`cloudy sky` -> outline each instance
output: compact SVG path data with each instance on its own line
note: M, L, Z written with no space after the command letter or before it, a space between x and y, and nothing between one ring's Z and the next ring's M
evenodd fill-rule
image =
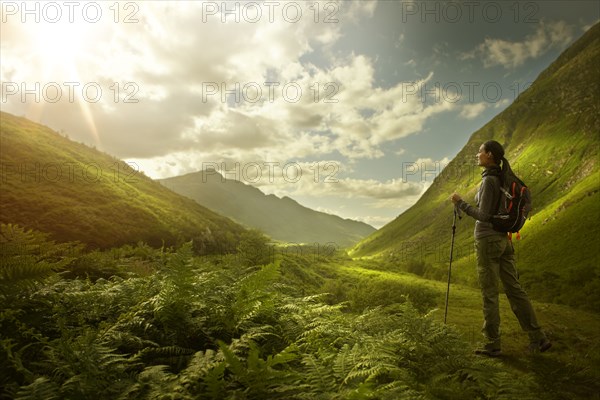
M598 1L315 1L69 2L3 1L0 52L1 110L38 121L79 141L126 160L150 177L163 178L216 167L227 177L251 183L267 193L288 196L309 207L381 227L412 205L475 131L509 105L562 51L600 18Z

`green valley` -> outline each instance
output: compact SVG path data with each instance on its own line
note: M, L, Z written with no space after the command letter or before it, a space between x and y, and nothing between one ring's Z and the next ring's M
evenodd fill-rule
M600 392L600 234L599 101L600 24L595 25L553 62L515 102L477 131L413 206L376 232L369 225L310 210L291 199L265 195L259 189L203 171L156 181L127 163L31 121L2 111L0 120L0 400L115 400L254 400L549 399L597 399ZM447 322L444 313L453 211L448 198L455 191L471 202L481 178L473 160L480 144L490 138L503 143L514 170L531 187L534 209L518 240L513 239L521 282L530 295L540 323L554 345L548 352L532 352L507 300L501 295L502 355L494 359L472 353L481 340L482 300L476 281L472 218L458 221ZM228 146L239 137L225 137L224 127L194 144ZM269 137L249 122L250 137L245 145L259 150ZM385 186L371 198L381 200L400 198L398 188ZM212 124L194 114L195 123Z
M522 241L513 240L517 253L517 265L522 276L522 281L534 297L546 301L554 301L598 311L600 305L600 248L589 244L600 241L600 197L600 168L598 161L600 146L599 102L600 84L596 62L600 55L600 25L596 25L566 51L509 107L472 135L467 144L446 167L416 204L397 218L356 245L349 253L354 257L375 257L386 258L410 271L413 264L424 263L419 268L426 277L444 279L449 254L452 219L452 206L448 199L453 192L461 193L466 201L472 203L480 179L474 158L481 143L492 139L504 144L513 169L532 190L533 210L522 232ZM458 225L456 240L459 250L455 255L457 278L461 282L474 284L472 237L474 221L465 217Z

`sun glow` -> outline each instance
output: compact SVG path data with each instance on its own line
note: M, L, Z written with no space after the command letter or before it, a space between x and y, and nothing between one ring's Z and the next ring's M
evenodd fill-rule
M42 22L37 24L33 24L28 27L28 31L35 56L43 66L44 70L62 69L69 71L85 52L90 34L88 24L64 22L52 23Z
M40 23L25 24L24 39L29 42L31 51L30 60L37 66L37 70L43 82L78 82L82 82L82 67L90 50L90 45L93 41L90 23L80 22L59 21L55 23L40 21ZM74 91L74 100L79 104L82 116L91 132L96 145L100 145L100 139L90 104L82 99L78 91ZM44 104L32 104L34 113L42 114Z

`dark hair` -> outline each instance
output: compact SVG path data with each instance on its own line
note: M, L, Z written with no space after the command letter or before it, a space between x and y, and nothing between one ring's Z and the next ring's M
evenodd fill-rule
M495 162L499 167L501 164L501 177L503 181L506 176L511 169L508 160L504 157L505 151L502 145L498 142L494 140L490 140L483 143L484 148L487 152L491 152Z

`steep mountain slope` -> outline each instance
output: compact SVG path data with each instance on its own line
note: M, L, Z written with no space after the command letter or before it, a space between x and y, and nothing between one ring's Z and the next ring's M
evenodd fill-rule
M259 229L276 240L299 243L325 243L332 242L341 247L350 246L376 230L367 224L316 211L305 207L288 197L280 198L274 195L266 195L258 189L235 180L227 180L215 171L201 171L185 175L161 180L165 186L180 194L195 200L200 204L221 214L232 218L240 223L253 228Z
M406 269L410 264L425 262L420 271L431 277L442 277L448 261L452 220L452 207L447 198L455 190L471 203L480 181L480 169L475 166L475 155L480 144L489 139L497 140L505 146L506 156L515 171L531 187L534 207L531 217L522 231L523 240L515 242L518 265L527 288L538 298L592 307L600 305L600 223L600 172L599 168L600 94L600 24L596 24L568 49L538 77L532 86L509 107L472 135L468 142L416 204L396 219L358 244L351 252L352 256L384 256ZM474 283L472 242L473 218L463 218L458 225L455 253L457 278Z
M78 240L91 246L104 248L122 244L143 241L151 245L172 244L193 238L197 250L209 252L232 249L244 228L230 220L215 213L182 196L176 194L132 168L122 161L84 145L73 142L46 127L3 112L0 115L0 162L1 168L0 193L0 222L18 224L52 234L53 239L60 241L71 241Z

